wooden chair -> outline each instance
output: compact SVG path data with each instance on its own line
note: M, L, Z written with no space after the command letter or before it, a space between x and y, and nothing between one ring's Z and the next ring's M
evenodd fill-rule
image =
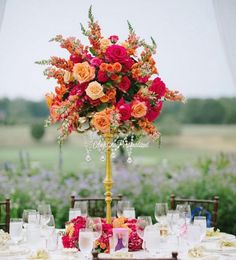
M172 253L172 257L168 258L144 258L146 259L142 258L144 259L137 258L140 260L177 260L178 253L174 252ZM99 258L98 256L98 252L94 251L92 252L93 258L91 259L96 260L113 260L114 258ZM135 260L135 258L125 258L121 259L115 258L116 260L124 260L122 259L131 260Z
M6 199L6 200L1 202L0 200L0 229L3 229L4 231L9 233L10 221L10 199Z
M218 196L213 196L215 197L211 200L198 199L184 198L176 198L174 194L171 194L170 201L171 209L173 210L175 209L177 204L184 204L186 203L196 207L198 206L202 206L204 209L209 211L212 212L211 226L214 227L216 227L217 217L218 214L219 198ZM210 211L210 207L214 209L213 210L211 209Z
M96 198L96 197L79 198L75 198L75 196L71 196L71 207L74 208L74 206L75 202L84 201L88 201L88 212L89 216L102 217L106 216L105 215L105 207L106 203L105 202L105 198L103 197ZM122 201L123 196L121 195L116 196L112 197L112 204L115 202L116 205L118 201Z

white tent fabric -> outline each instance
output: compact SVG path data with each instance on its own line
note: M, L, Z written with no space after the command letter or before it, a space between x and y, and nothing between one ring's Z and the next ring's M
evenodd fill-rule
M221 39L222 39L223 46L232 75L234 82L235 88L236 86L236 32L236 1L234 0L213 0L213 3L215 11L217 23Z
M1 27L4 15L5 8L6 4L6 0L0 0L0 29L1 31Z

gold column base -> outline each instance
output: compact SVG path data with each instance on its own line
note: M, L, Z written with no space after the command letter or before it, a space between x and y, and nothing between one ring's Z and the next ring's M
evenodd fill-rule
M106 173L105 178L103 182L104 183L105 191L104 196L105 194L106 208L106 222L107 224L111 224L112 220L112 211L111 209L112 195L111 191L113 183L112 178L111 158L111 152L112 134L105 134L104 137L106 145Z

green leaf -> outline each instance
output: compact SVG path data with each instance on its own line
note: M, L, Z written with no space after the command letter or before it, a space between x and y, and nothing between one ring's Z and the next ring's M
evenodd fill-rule
M105 110L103 109L107 108L107 104L103 103L105 104L102 104L98 106L97 105L97 109L99 112Z
M93 54L94 56L98 56L97 55L93 48L91 46L89 49L92 55Z
M135 34L135 32L130 22L127 20L129 32L131 34Z
M92 22L90 23L94 23L94 17L92 13L92 4L89 8L88 14L89 20Z

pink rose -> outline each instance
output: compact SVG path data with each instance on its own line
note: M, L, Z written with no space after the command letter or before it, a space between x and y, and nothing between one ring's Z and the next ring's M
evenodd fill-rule
M154 92L157 96L159 98L163 97L165 95L166 91L166 86L164 82L158 77L154 79L151 86L149 88L150 91Z
M106 73L100 70L99 69L97 77L99 82L103 83L107 82L109 78L108 77Z
M121 91L126 92L130 89L131 83L128 77L126 76L124 76L118 86L118 87Z
M157 118L160 114L162 107L163 103L164 102L160 101L156 103L155 107L151 107L149 108L147 113L146 116L145 116L148 121L152 122L157 119Z
M117 42L119 39L119 37L115 35L111 35L109 38L109 39L113 44Z
M122 64L125 62L128 56L127 57L127 52L125 48L123 46L117 45L114 44L114 45L109 46L106 50L105 56L109 62L118 62Z
M123 71L127 71L130 70L133 65L135 62L133 59L128 57L128 58L125 59L123 63L125 67L125 70Z
M99 67L102 62L103 61L98 58L96 56L94 59L93 57L90 61L90 64L96 67Z
M130 119L131 115L131 108L130 104L125 103L124 99L123 98L117 103L117 107L121 116L120 118L122 121L126 121L126 120Z

